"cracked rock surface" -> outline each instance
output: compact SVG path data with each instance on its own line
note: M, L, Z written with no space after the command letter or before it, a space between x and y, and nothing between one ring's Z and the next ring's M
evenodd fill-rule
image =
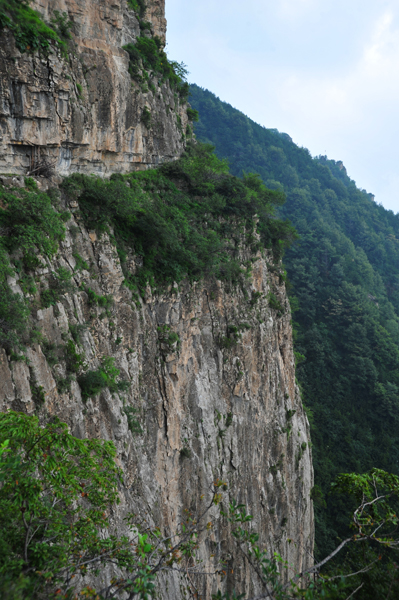
M52 165L58 174L65 175L74 172L103 175L152 166L179 156L184 148L184 135L187 124L186 104L181 103L167 81L162 83L154 75L151 87L133 81L128 71L129 61L128 53L121 47L134 41L141 35L138 19L125 0L80 0L37 0L31 4L49 23L55 11L65 12L72 23L73 42L67 58L52 52L48 57L26 52L22 55L15 46L12 34L5 28L0 33L0 173L26 174L43 160ZM147 3L146 20L152 23L151 35L160 37L165 43L166 27L164 0L152 0ZM144 108L151 113L151 123L146 126L142 119Z
M153 296L149 288L143 298L133 295L123 284L124 277L118 255L107 234L100 237L86 230L77 216L67 222L68 232L55 259L35 274L43 282L60 266L73 273L73 289L61 295L56 305L35 311L35 325L44 337L26 350L27 361L14 361L0 349L0 409L4 411L10 408L38 414L43 423L55 414L69 424L72 434L79 437L95 437L113 440L117 449L117 459L124 471L125 485L120 491L121 503L112 513L112 527L123 533L123 518L129 510L141 514L166 532L173 531L180 521L184 508L197 509L202 495L208 498L214 479L227 481L226 501L229 497L247 505L263 544L276 551L298 572L310 565L313 546L313 510L310 495L313 482L309 427L296 384L290 312L284 283L280 281L278 268L269 269L267 254L257 255L251 276L240 289L211 279ZM72 340L85 365L81 369L96 370L104 357L112 357L129 390L112 394L108 388L84 402L75 374L68 379L67 343ZM202 538L199 553L206 571L222 558L229 562L233 548L232 537L215 510L213 530L206 540ZM237 559L224 587L249 594L259 592L259 584L245 561ZM163 600L184 598L180 581L164 579L158 588ZM112 295L113 302L109 310L88 301L87 287L103 296ZM210 578L196 581L205 600L217 591ZM128 408L132 408L142 433L128 425ZM268 293L273 293L283 309L278 311L269 306ZM76 265L76 252L84 260L87 270ZM127 265L134 271L137 259L131 255ZM242 259L248 261L249 253L243 248ZM172 340L163 334L166 330L175 334ZM17 278L12 288L19 289Z

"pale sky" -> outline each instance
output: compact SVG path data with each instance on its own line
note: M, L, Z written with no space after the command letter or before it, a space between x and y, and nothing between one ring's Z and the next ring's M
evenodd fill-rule
M375 195L377 202L399 214L399 0L200 0L165 0L168 23L167 51L170 58L186 64L190 73L189 81L208 89L262 125L288 133L299 146L307 147L313 156L325 154L332 159L343 161L351 178L362 188Z

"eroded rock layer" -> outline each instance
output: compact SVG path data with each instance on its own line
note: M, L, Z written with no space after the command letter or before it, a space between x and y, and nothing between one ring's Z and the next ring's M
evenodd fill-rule
M45 285L51 274L62 267L73 274L72 287L55 305L34 312L35 323L43 337L26 351L28 361L13 361L4 350L0 350L0 410L14 409L39 414L43 422L55 414L68 423L73 434L79 437L97 437L114 440L125 479L120 505L112 515L113 525L122 532L124 515L130 510L146 516L166 532L173 531L181 519L184 508L197 509L202 495L209 499L212 482L219 477L228 483L227 497L247 504L261 539L271 551L278 550L297 572L310 564L313 547L313 511L310 496L313 479L308 422L296 387L290 311L285 289L277 268L268 267L267 255L258 254L244 288L227 286L215 280L180 287L161 295L134 296L123 284L124 277L116 250L106 233L100 239L95 232L87 231L78 217L78 204L75 199L64 206L76 214L67 224L67 235L55 259L34 274ZM128 391L111 393L108 388L84 402L79 385L73 377L68 381L68 342L83 359L85 371L98 369L104 357L113 357L123 380L128 382ZM200 552L206 571L220 559L230 560L234 545L215 508L214 525L208 540L201 543ZM248 594L260 591L256 577L246 562L235 561L226 585ZM161 585L161 598L175 600L182 597L179 582L172 580ZM196 581L205 600L217 591L215 577ZM99 296L111 295L114 303L106 310L88 298L88 287ZM128 268L134 273L139 260L132 255L127 260ZM22 293L17 277L9 281L14 291ZM139 423L142 433L128 419L129 413ZM242 248L241 260L249 260L250 253ZM269 306L270 291L279 309Z
M75 171L103 175L155 165L180 155L183 148L187 121L186 110L167 80L162 83L154 77L150 86L133 81L128 71L129 57L123 46L135 42L140 35L157 36L165 42L166 26L163 0L153 0L147 3L145 19L153 24L151 31L140 32L139 19L126 0L116 0L111 3L107 0L37 0L32 5L49 23L57 10L59 15L65 13L72 24L72 41L67 58L55 51L46 56L28 52L21 54L16 47L12 33L6 28L0 34L0 173L26 174L45 159L61 176ZM143 118L143 111L151 113L151 124Z

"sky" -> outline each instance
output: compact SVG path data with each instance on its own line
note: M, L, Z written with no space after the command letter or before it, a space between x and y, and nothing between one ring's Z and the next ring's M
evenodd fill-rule
M326 155L333 160L342 160L350 176L359 187L375 195L375 201L399 214L399 0L200 0L166 0L168 27L166 49L170 58L186 64L190 73L188 80L209 90L260 124L289 134L297 145L308 148L313 156Z

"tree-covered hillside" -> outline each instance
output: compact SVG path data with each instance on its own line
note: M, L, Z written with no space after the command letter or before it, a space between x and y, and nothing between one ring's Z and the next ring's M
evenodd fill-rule
M322 156L312 158L307 149L298 147L287 134L260 126L210 92L191 85L191 105L199 111L200 119L196 126L197 139L215 144L218 156L229 160L231 173L258 172L268 187L285 191L287 201L280 211L281 217L288 217L301 237L286 254L284 260L291 285L292 307L297 309L293 317L296 324L296 350L299 354L297 375L311 419L316 483L314 494L317 517L317 542L319 554L328 553L343 530L340 523L341 507L337 499L328 494L331 482L339 472L363 472L373 467L379 467L395 473L399 471L399 216L374 203L373 196L358 188L341 163Z

